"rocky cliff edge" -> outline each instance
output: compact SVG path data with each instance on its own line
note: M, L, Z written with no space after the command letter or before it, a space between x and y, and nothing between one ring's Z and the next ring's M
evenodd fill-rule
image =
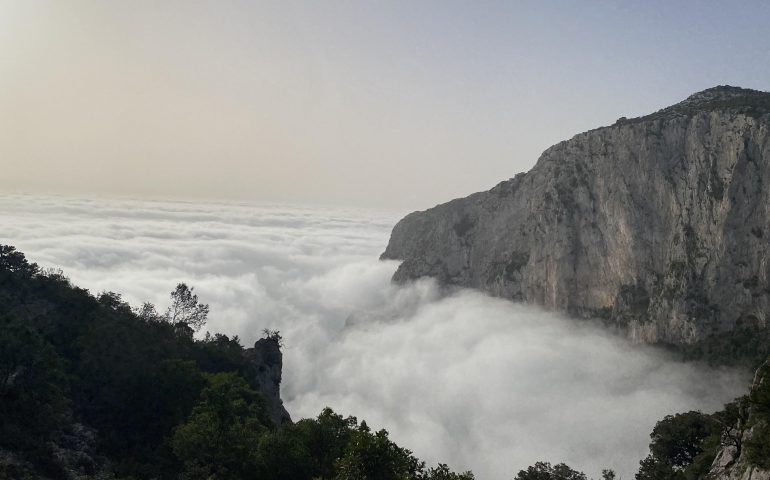
M623 330L634 340L651 343L691 344L707 336L729 332L741 326L766 324L770 301L770 93L724 86L701 91L680 103L641 118L618 120L614 125L585 132L546 149L532 169L482 192L406 216L395 226L383 258L403 261L393 277L398 283L429 275L444 284L475 288L513 300L534 303L578 317L599 318Z

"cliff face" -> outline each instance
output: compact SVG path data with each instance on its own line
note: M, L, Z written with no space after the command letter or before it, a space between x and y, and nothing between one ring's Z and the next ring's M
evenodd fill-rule
M768 382L770 382L770 359L756 371L749 395L748 415L745 419L739 420L730 434L739 441L723 441L709 472L706 478L710 480L770 480L770 469L757 465L756 461L759 457L766 467L770 464L766 455L770 451L770 447L767 443L769 429L767 416L770 411Z
M710 333L733 330L737 324L764 324L770 303L770 188L770 93L718 86L694 95L681 103L642 118L620 120L614 125L579 134L546 150L533 169L483 192L410 214L396 225L382 258L403 260L393 279L400 282L428 275L446 284L477 288L508 299L530 302L581 317L600 317L626 330L635 341L689 344Z
M268 337L257 341L252 349L248 349L244 352L256 369L255 382L258 386L258 390L265 400L268 414L273 423L278 426L291 422L290 416L284 407L280 395L280 387L282 372L282 353L280 349L280 342L278 338Z

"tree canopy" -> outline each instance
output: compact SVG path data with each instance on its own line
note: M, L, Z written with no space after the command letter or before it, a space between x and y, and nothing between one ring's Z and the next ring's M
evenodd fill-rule
M180 283L171 294L171 305L163 316L148 302L134 309L116 292L103 292L95 296L72 285L61 272L41 270L13 247L0 245L0 452L0 479L93 477L130 479L151 478L160 480L313 479L369 478L431 480L468 480L472 477L455 474L443 464L429 470L407 450L390 441L387 431L371 432L364 422L325 409L318 417L277 428L268 418L256 378L257 371L237 337L210 333L197 340L191 333L204 325L210 310L186 284ZM281 345L280 332L265 329L264 337Z
M191 333L203 326L210 310L186 284L180 283L171 294L172 304L163 316L148 302L133 310L117 292L94 294L72 285L60 271L42 270L13 247L0 245L0 453L0 479L91 477L130 479L151 478L162 480L233 480L246 478L302 480L473 480L472 472L453 472L445 463L429 468L410 451L394 443L385 429L374 431L363 421L325 409L316 417L277 427L268 418L257 380L256 368L237 337L209 333L197 339ZM728 445L743 450L752 465L770 467L770 365L761 368L750 396L740 398L715 414L688 412L665 417L652 430L649 456L641 461L636 480L696 480L705 476L719 448ZM562 463L539 462L518 473L513 480L587 480L586 475ZM263 330L263 337L280 345L283 339L277 330ZM614 471L602 471L603 480L615 480ZM742 433L750 428L752 435L744 442Z

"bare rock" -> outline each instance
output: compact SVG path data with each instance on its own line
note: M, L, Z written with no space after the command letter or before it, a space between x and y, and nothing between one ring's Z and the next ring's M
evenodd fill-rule
M690 344L709 334L732 331L738 323L766 324L770 303L770 93L730 87L715 87L646 117L619 120L615 125L581 133L544 151L533 169L498 184L494 188L405 216L394 228L383 259L403 260L393 279L402 282L425 276L436 277L441 283L480 289L500 297L532 303L580 317L602 318L640 342Z
M258 340L252 348L245 351L246 356L252 363L256 371L255 379L258 389L265 401L269 418L275 425L279 426L285 423L291 423L291 417L284 407L280 395L280 388L282 373L282 353L280 349L280 337L276 335Z

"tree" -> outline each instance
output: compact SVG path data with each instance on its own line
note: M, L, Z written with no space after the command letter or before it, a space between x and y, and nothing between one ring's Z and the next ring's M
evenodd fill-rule
M179 283L170 295L172 303L168 308L165 316L168 321L175 325L180 324L184 324L189 327L194 331L198 331L206 322L209 311L209 305L199 303L197 295L193 293L193 288L189 287L184 283Z
M364 421L360 426L353 432L344 455L336 463L336 480L396 480L417 479L421 477L424 471L424 464L412 455L411 451L399 447L388 438L388 432L384 429L373 434Z
M255 453L257 469L253 477L262 480L301 480L317 478L318 463L311 453L309 443L303 430L295 428L282 428L262 435Z
M188 421L176 429L171 440L171 448L184 466L186 478L206 480L237 480L250 477L248 473L255 470L254 459L257 446L262 435L266 432L269 421L266 416L264 405L258 393L250 388L243 378L234 373L220 373L208 376L209 386L202 391L200 401L195 407Z
M149 302L145 302L139 307L133 309L134 314L141 320L146 322L150 322L162 320L164 318L157 311L155 305Z
M357 425L357 419L351 416L345 417L337 414L327 406L315 420L300 420L295 427L307 431L308 444L313 456L317 459L319 469L318 474L323 478L328 479L334 476L336 460L342 457Z
M649 454L647 457L640 461L640 468L635 477L636 480L684 480L682 473L676 471L669 465Z
M258 453L259 478L267 480L274 479L306 479L311 478L329 480L336 476L336 461L343 457L357 427L357 421L355 417L344 418L336 414L328 407L315 419L303 419L294 424L284 424L280 428L265 435L260 441Z
M237 371L247 378L251 377L254 366L244 355L242 347L237 336L230 338L226 335L217 333L212 336L208 331L203 340L195 341L193 349L196 361L200 368L205 371L211 373L230 372Z
M616 474L614 470L608 469L603 469L601 473L602 473L602 480L615 480L616 478Z
M12 317L2 316L0 320L0 447L25 450L41 450L64 423L69 412L63 390L65 378L61 361L53 347L40 336L28 323Z
M765 469L770 469L770 359L768 359L757 371L749 397L749 402L752 412L752 421L753 425L751 437L747 439L745 446L746 458L752 464Z
M724 410L714 413L711 417L719 424L721 431L721 442L723 446L731 446L735 448L735 458L741 456L743 435L748 421L749 409L749 397L743 396L725 405Z
M691 464L697 455L703 451L702 443L705 438L715 433L719 433L719 425L709 416L697 411L691 411L685 413L667 416L661 421L657 423L651 435L652 441L650 448L652 455L675 468L680 469Z
M7 457L14 463L0 461L0 478L64 478L74 471L91 478L111 470L117 478L147 478L193 480L239 480L244 479L321 480L472 480L471 473L455 474L444 464L429 470L407 450L390 441L386 431L372 432L353 417L345 418L326 408L316 419L308 419L276 428L268 418L261 394L253 389L257 367L250 352L244 350L237 337L213 334L195 341L191 325L202 325L208 310L184 283L171 294L175 304L161 316L150 303L133 310L118 293L104 292L95 296L69 283L62 273L38 270L10 246L0 248L0 457ZM271 352L281 344L280 332L268 329L264 337Z
M109 309L116 312L121 312L128 315L132 311L128 303L123 300L121 294L109 291L106 291L99 294L98 300L100 304Z
M574 470L565 464L561 463L553 466L547 462L536 462L535 466L530 466L526 471L521 470L513 480L587 480L586 475L581 472Z
M475 477L472 472L468 471L461 473L452 472L446 464L439 463L437 467L430 469L425 477L425 480L475 480Z
M651 434L650 455L640 462L640 469L636 476L636 480L657 480L693 478L699 478L699 473L706 473L713 459L714 450L711 444L718 444L721 427L718 421L710 416L697 411L691 411L685 413L667 416L656 425Z
M11 272L20 273L24 275L33 275L38 273L39 269L36 263L30 264L26 259L24 254L17 251L15 247L8 245L0 245L0 270L7 270Z
M263 338L275 342L279 347L283 347L283 338L278 330L271 330L267 328L262 330Z

